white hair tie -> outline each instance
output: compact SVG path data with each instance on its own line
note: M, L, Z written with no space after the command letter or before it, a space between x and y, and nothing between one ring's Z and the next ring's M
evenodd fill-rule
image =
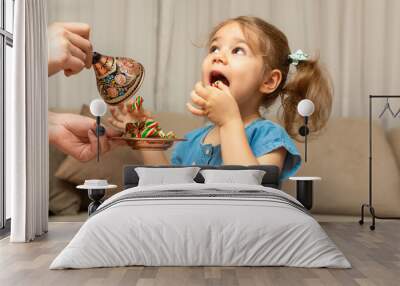
M288 58L289 62L289 64L294 64L292 65L297 66L299 62L305 61L308 60L309 56L301 50L299 49L293 53L289 54Z

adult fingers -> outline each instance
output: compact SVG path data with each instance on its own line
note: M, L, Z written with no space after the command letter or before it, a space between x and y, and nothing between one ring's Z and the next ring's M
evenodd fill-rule
M127 145L127 142L124 140L117 139L113 140L115 139L110 139L109 141L110 149L112 149L119 146L123 146Z
M88 132L88 137L89 141L85 154L82 154L82 157L83 156L81 160L84 161L90 160L96 156L97 152L97 138L94 131L91 129L89 129Z
M63 27L67 30L71 32L79 35L86 39L89 39L90 35L90 27L89 25L85 23L73 22L61 22L55 24L60 25Z
M68 69L65 69L64 71L64 75L68 77L73 74L72 70Z
M107 136L101 136L103 137L107 137L108 143L108 150L112 149L118 146L126 145L126 142L123 140L115 139L114 141L113 137L121 137L123 133L123 131L122 130L118 130L108 127L107 129L106 127L106 131L105 135Z
M101 155L102 154L106 152L110 149L110 146L108 142L108 138L105 136L99 136L99 141L94 131L90 128L88 131L89 145L90 143L88 154L85 156L92 158L96 156L99 149ZM98 148L98 143L100 146L100 148Z
M106 136L101 136L99 137L100 149L100 154L103 154L109 151L110 149L109 138Z
M85 66L85 62L84 62L78 58L73 56L69 56L65 64L66 75L68 76L72 74L75 74L81 71Z
M80 48L71 43L68 44L68 49L72 56L73 56L80 59L81 61L85 63L87 58L86 52L85 54Z
M197 116L205 116L206 114L206 112L204 110L193 107L190 103L187 103L186 105L189 111L193 114Z
M118 137L122 135L122 132L120 130L116 130L112 128L106 128L106 136L109 137Z
M86 68L90 69L92 65L93 59L93 50L91 50L87 53L86 62Z
M92 46L91 42L87 39L77 34L71 32L67 32L66 35L67 39L74 45L79 48L86 53L91 51L92 50Z
M83 37L78 34L70 32L69 31L66 35L66 36L71 43L73 45L81 50L85 55L85 66L90 69L92 62L92 45L91 43L87 38Z

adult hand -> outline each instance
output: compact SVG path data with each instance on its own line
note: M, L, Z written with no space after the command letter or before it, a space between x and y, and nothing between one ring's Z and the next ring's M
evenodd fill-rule
M94 158L97 154L97 138L95 134L96 123L94 119L88 117L75 114L59 113L55 113L49 112L49 142L54 145L63 152L72 156L80 161L88 161ZM106 128L106 132L105 135L101 136L99 141L100 145L100 152L101 154L106 152L117 145L122 145L126 143L121 140L110 141L110 137L121 136L121 132L114 130L110 128Z
M199 107L194 107L191 103L187 103L187 107L192 114L199 116L207 116L211 122L220 127L229 122L236 120L241 120L239 108L235 99L231 94L228 86L219 81L213 86L206 86L205 88L201 82L196 83L195 88L191 93L191 98L193 103Z
M88 24L82 23L53 23L48 28L48 77L64 69L64 75L69 76L78 73L85 67L89 69L92 64L92 45L89 40L90 32L90 28Z

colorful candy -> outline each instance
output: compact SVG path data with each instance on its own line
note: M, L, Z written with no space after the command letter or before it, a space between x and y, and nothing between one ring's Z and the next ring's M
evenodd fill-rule
M159 123L155 120L151 118L146 118L143 120L138 120L134 122L130 122L126 124L125 128L126 136L134 138L154 138L173 139L177 137L172 131L166 133L160 128ZM141 96L137 96L134 102L131 106L131 111L135 110L140 111L142 107L143 103L143 99Z
M143 138L156 137L158 134L158 130L154 128L146 128L141 132L140 136Z
M134 123L127 123L125 127L125 132L127 133L131 133L135 132L136 128L137 129Z
M135 100L132 104L131 107L131 111L140 111L142 108L143 102L143 98L141 96L137 96Z
M145 120L144 126L147 128L158 128L159 123L156 121L150 118L149 118Z
M170 139L174 139L176 136L174 132L172 131L168 132L165 136L165 138Z

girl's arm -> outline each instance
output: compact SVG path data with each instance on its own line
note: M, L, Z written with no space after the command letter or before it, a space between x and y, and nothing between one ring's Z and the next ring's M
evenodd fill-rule
M219 128L220 141L221 145L222 158L225 165L234 165L238 164L243 165L273 165L278 166L281 171L286 155L286 148L281 147L269 153L259 157L255 157L248 143L243 122L240 119L235 121L230 121L220 127Z
M209 120L219 127L219 132L222 156L224 164L245 165L255 165L262 164L275 165L282 169L286 154L285 148L280 148L257 158L254 155L248 143L243 122L240 115L240 111L236 101L230 92L229 87L217 80L213 86L206 86L205 88L201 82L197 83L191 95L192 102L199 107L195 107L189 103L187 106L191 113L198 116L207 116Z
M170 165L170 163L167 157L163 151L141 151L141 155L143 159L144 165Z

